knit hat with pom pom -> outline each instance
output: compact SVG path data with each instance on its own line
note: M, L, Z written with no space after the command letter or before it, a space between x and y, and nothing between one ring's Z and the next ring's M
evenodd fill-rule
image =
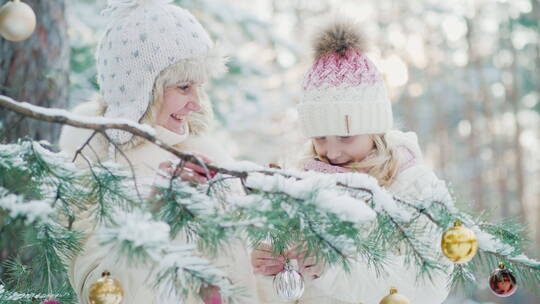
M110 118L124 118L139 122L148 109L153 97L153 90L155 81L161 72L170 67L182 65L182 74L180 79L185 78L186 81L204 81L208 76L224 71L224 59L215 49L209 35L193 15L183 8L170 4L171 0L108 0L108 6L102 13L111 17L104 36L99 43L96 54L97 78L101 93L107 106L104 116ZM130 133L119 130L109 129L106 134L117 144L127 143L132 137Z
M304 77L303 94L298 108L300 125L303 133L307 137L330 136L349 136L363 134L371 134L384 133L392 128L393 119L391 106L381 74L371 60L365 55L366 47L366 40L363 35L353 23L340 21L332 24L316 35L314 42L315 54L315 62Z

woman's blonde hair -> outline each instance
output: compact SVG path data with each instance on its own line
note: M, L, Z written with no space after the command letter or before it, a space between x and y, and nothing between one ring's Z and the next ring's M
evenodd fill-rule
M389 186L394 180L398 171L398 158L397 151L394 149L389 147L383 134L371 134L370 137L374 143L374 148L363 160L349 164L345 168L360 172L364 172L376 178L381 186ZM316 158L321 161L329 163L328 158L318 155L316 152L312 140L307 143L308 152L304 160Z
M166 88L178 84L190 81L199 82L203 82L213 77L222 75L226 70L226 63L228 59L224 56L222 47L218 45L214 45L208 52L207 56L199 57L185 58L170 66L161 71L155 80L151 94L149 106L138 122L142 124L147 124L151 126L155 126L157 116L163 104L163 95ZM187 121L191 135L201 135L208 130L213 119L213 112L211 104L207 95L203 89L198 90L201 110L197 112L191 112L187 117ZM144 139L134 135L128 142L120 145L123 149L130 149L142 143ZM108 108L103 98L100 94L98 98L100 104L98 114L103 116Z
M157 116L163 104L164 92L166 88L174 85L191 81L201 82L207 79L209 75L207 69L208 68L204 68L204 63L197 59L185 59L176 64L165 69L158 75L154 83L151 101L146 111L138 123L155 126ZM203 88L198 91L201 109L197 112L192 112L186 117L189 129L191 135L199 135L203 134L209 129L211 120L213 122L213 112L211 104ZM144 139L140 137L134 136L131 140L121 145L125 149L130 149L135 147L142 143Z
M207 55L203 57L186 58L163 70L157 77L154 83L152 94L152 100L147 110L139 122L153 125L160 110L163 103L163 95L165 88L181 83L190 81L199 82L204 82L208 80L212 77L216 77L225 73L228 59L224 56L222 47L218 45L214 45L209 51ZM191 135L201 135L209 130L214 117L211 103L208 97L204 89L198 90L201 110L197 112L192 112L186 117L189 127Z
M166 88L181 83L190 81L201 82L207 79L208 75L201 67L201 63L196 60L185 60L162 71L156 79L152 93L153 97L152 101L140 122L152 125L155 123L157 116L163 104L163 95ZM213 119L213 113L211 104L203 88L198 91L201 109L197 112L191 112L187 117L190 133L194 135L200 135L204 133L208 130L210 123Z

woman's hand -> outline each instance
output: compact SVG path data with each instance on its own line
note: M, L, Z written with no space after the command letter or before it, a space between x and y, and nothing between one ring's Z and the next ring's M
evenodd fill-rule
M166 177L175 176L179 177L182 181L186 181L200 183L206 183L208 180L207 176L213 177L216 173L214 171L206 170L201 166L194 164L190 162L186 162L182 167L174 165L172 161L166 161L159 164L158 168L160 172L165 172L168 176L164 176L161 174L162 177ZM200 154L194 154L208 164L213 162L205 156Z

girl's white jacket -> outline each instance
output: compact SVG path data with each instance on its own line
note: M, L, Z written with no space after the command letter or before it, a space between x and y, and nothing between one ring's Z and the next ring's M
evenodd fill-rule
M96 224L89 211L79 214L73 228L85 234L84 250L74 258L68 261L70 282L78 296L80 304L88 304L89 286L96 281L104 270L110 271L113 276L120 281L125 292L124 303L135 304L158 304L203 303L198 297L191 297L184 301L175 297L169 297L151 287L154 282L150 278L151 267L136 265L127 265L121 262L97 241L94 232ZM215 265L226 272L236 286L244 286L246 297L239 303L258 303L255 294L255 281L249 259L247 248L239 241L234 241L226 248L213 261ZM126 149L125 154L133 166L139 183L142 188L148 187L155 177L160 163L173 158L172 154L148 142L140 142ZM156 128L157 137L162 141L183 151L200 153L207 156L217 164L230 161L224 150L208 138L191 136L187 138L178 135L163 128ZM75 128L66 125L62 131L60 141L61 150L73 156L77 150L92 134L91 130ZM109 152L107 140L100 136L95 136L90 143L92 148L87 147L82 152L94 162L98 157L102 160L107 160ZM73 110L74 114L89 116L99 116L102 111L102 106L98 100L81 104ZM119 163L127 164L125 158L119 154L115 157ZM81 166L87 165L80 155L75 163ZM180 237L176 241L182 243L184 238Z
M320 278L306 282L306 288L303 297L296 301L283 301L276 295L272 285L272 277L268 276L257 275L257 288L260 302L270 304L284 303L335 304L379 304L382 298L388 294L391 287L396 287L399 293L404 295L414 304L442 304L449 294L448 281L453 268L452 264L443 257L439 257L439 261L447 268L443 271L433 273L432 279L418 280L416 267L406 267L405 256L399 254L400 249L396 247L396 253L390 257L385 275L379 276L361 260L351 263L351 271L347 273L339 267L333 267L325 270ZM403 198L417 199L428 198L434 193L440 195L449 196L445 183L437 178L433 171L424 164L416 133L393 130L384 135L390 147L405 147L415 157L415 164L401 171L388 189L395 194ZM429 241L436 247L440 247L440 233L433 233Z

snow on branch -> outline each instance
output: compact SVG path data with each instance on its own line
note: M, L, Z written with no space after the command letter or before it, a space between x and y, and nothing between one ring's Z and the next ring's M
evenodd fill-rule
M26 102L20 102L4 95L0 95L0 107L13 111L21 115L39 120L68 125L80 128L90 129L103 134L106 129L117 129L125 131L145 139L185 161L201 165L209 170L216 170L217 168L207 164L196 156L189 153L185 153L173 147L162 142L156 138L154 129L147 125L142 125L126 119L112 119L101 117L92 117L76 115L62 109L47 108L33 105ZM230 175L236 175L237 173L221 169L221 173L226 173Z
M110 247L112 251L118 253L120 257L127 252L128 262L145 262L149 260L153 262L152 271L157 286L165 281L164 286L180 286L183 292L189 292L189 285L194 291L203 285L214 285L219 287L222 295L226 297L235 297L235 289L228 279L223 271L213 266L209 260L198 256L195 245L189 244L179 244L170 239L170 227L164 222L153 219L150 213L136 209L131 212L115 212L116 222L114 226L104 226L97 230L97 236L101 243Z
M151 127L123 119L108 119L101 117L87 117L74 115L64 110L44 108L16 101L9 97L0 94L0 107L13 111L25 116L40 120L70 125L74 127L90 129L103 134L106 129L119 129L143 138L169 152L184 161L202 165L206 169L225 175L241 179L248 195L254 192L279 193L287 195L295 199L304 200L308 194L321 190L345 189L356 193L349 196L340 193L339 197L326 192L319 193L319 200L312 200L321 209L331 210L343 220L347 221L368 222L374 218L374 213L387 215L390 220L399 227L416 219L420 215L424 216L440 229L446 229L451 221L460 220L472 228L476 228L476 222L467 214L456 209L452 199L443 186L437 187L429 187L429 197L416 200L409 200L393 195L378 185L375 179L365 174L357 173L348 173L324 176L320 174L309 172L303 172L265 168L245 162L219 167L207 163L192 154L183 152L158 140L155 135L154 131ZM483 233L478 229L480 249L510 258L521 251L517 246L509 246L497 236ZM351 208L356 205L359 199L369 203L361 208ZM537 265L528 261L527 265ZM355 210L351 213L346 213L347 210ZM330 202L330 195L334 201ZM331 206L327 204L337 203ZM438 209L444 210L438 213Z
M11 218L15 218L20 217L24 218L29 223L39 220L46 221L53 210L49 202L42 200L37 200L27 201L22 197L8 192L6 188L0 187L0 209L6 210L9 214Z
M34 294L28 293L21 293L7 290L3 284L0 284L0 300L7 301L24 301L22 300L30 301L34 301L39 299L42 300L52 298L56 298L60 296L61 295L46 294L38 293Z
M56 123L66 124L76 127L91 129L98 131L104 131L107 129L121 129L150 140L155 137L155 131L150 126L139 124L127 119L111 119L103 117L91 117L74 114L62 109L48 108L36 106L26 102L20 102L4 95L0 95L0 106L25 116L40 120Z

